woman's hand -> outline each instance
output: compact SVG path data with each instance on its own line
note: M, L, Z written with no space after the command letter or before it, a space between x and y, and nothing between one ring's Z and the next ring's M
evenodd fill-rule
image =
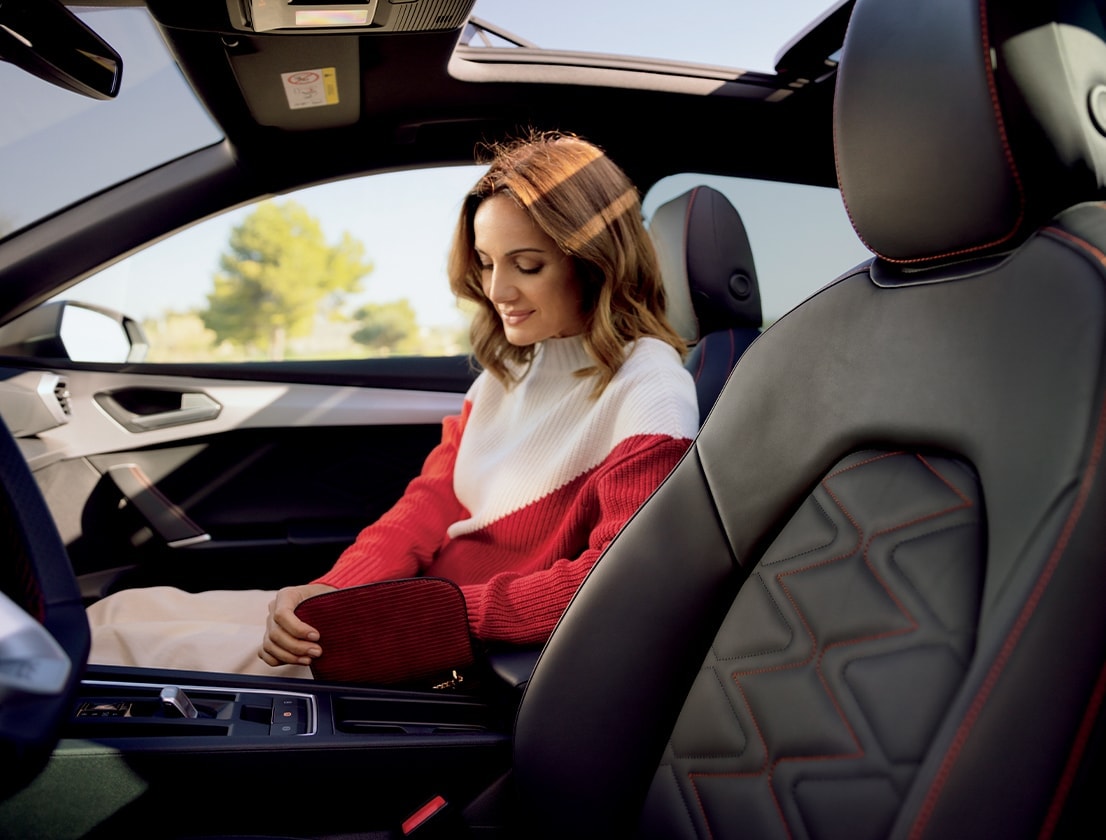
M309 665L323 653L319 643L320 636L317 630L298 618L294 609L307 598L336 589L324 584L306 584L282 588L278 591L274 600L270 602L265 635L258 655L260 659L270 666L289 664Z

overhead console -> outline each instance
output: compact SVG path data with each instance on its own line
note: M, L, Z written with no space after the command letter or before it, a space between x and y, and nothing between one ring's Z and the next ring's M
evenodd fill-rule
M350 3L331 3L311 0L227 0L231 25L238 30L257 33L340 30L366 32L414 32L460 29L468 17L476 0L367 0Z

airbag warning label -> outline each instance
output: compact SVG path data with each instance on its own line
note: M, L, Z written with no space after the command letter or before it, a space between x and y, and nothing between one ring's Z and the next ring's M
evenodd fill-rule
M335 67L299 71L281 74L287 101L291 109L296 109L337 104L339 102Z

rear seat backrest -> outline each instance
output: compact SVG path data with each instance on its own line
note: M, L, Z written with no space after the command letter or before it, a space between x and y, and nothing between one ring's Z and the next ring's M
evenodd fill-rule
M722 193L708 186L698 186L659 206L648 223L663 273L668 300L668 314L672 324L692 348L685 365L695 378L701 422L705 419L738 358L759 334L762 326L761 300L751 247L739 213Z

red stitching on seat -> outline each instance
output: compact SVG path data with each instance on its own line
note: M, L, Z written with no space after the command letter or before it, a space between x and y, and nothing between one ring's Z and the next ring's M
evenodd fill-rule
M700 339L701 345L701 349L697 367L694 377L697 383L701 377L706 366L706 358L708 350L707 342L703 339Z
M731 673L731 678L742 698L765 759L758 768L741 772L689 772L688 777L709 833L710 825L696 780L700 778L746 778L764 775L774 806L784 830L789 834L786 818L772 783L776 767L786 762L810 762L857 758L864 755L863 747L831 686L827 682L822 670L822 661L828 651L878 639L907 635L917 630L918 622L871 563L869 552L873 539L919 523L935 519L973 506L972 500L946 478L923 456L899 451L878 454L832 472L822 480L821 486L856 531L856 542L835 556L777 574L775 578L794 610L810 642L810 653L800 661ZM742 685L742 678L759 674L794 670L806 666L815 661L815 672L824 691L855 748L852 752L843 752L779 757L769 763L771 750L766 741L756 713ZM863 548L864 564L906 621L905 627L842 640L822 645L810 626L802 608L785 582L785 578L856 556L857 550ZM866 536L861 525L828 484L834 477L892 457L909 457L919 462L961 501L881 529Z
M906 265L962 256L995 247L1012 240L1025 220L1026 197L1023 184L1010 145L1001 109L991 61L991 48L985 0L980 0L981 53L996 126L1010 173L1015 184L1019 206L1017 216L1010 230L988 242L947 252L907 259L894 259L880 253L880 258L891 264ZM840 181L840 163L837 152L836 120L834 130L835 167ZM856 234L869 249L875 252L858 229ZM853 217L842 191L842 199L851 222ZM847 66L842 65L842 75L848 71Z
M1082 515L1100 464L1106 439L1106 401L1100 405L1091 456L1079 487L1079 491L1062 531L1030 595L1019 614L1015 623L957 731L928 792L909 835L910 839L921 837L935 808L950 774L998 679L1004 670L1036 609L1057 567L1070 539L1072 531ZM1093 255L1106 268L1106 255L1101 250L1068 232L1055 228L1048 228L1044 232L1066 240Z
M1054 832L1064 805L1072 787L1081 760L1106 695L1106 663L1095 684L1093 693L1078 730L1073 748L1060 779L1039 837L1050 837Z

